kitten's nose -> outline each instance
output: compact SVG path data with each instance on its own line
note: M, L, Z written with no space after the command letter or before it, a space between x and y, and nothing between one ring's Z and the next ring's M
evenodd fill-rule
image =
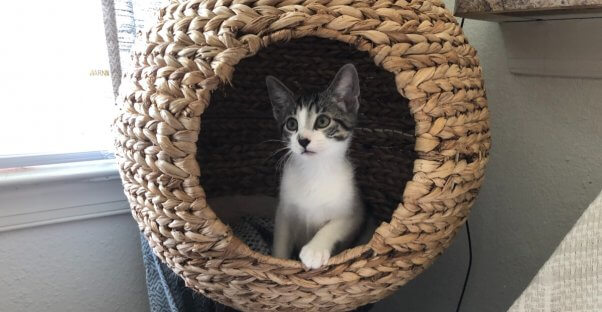
M309 145L310 141L309 139L299 137L298 140L299 144L304 148L305 148Z

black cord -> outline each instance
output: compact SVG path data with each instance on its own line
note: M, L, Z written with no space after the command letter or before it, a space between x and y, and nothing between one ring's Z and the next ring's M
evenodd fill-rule
M467 270L461 293L458 302L456 310L456 312L459 312L467 285L471 269L472 263L472 247L470 233L468 221L466 221L466 228L468 244L469 253L469 257ZM462 29L463 28L465 20L466 19L462 17L460 25Z
M466 288L470 273L472 264L472 248L471 239L468 221L466 221L466 230L468 242L469 257L467 270L461 293L459 299L456 310L456 312L459 312L462 302Z

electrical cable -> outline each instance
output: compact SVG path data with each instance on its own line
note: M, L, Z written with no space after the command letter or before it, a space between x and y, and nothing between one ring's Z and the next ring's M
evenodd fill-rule
M472 262L472 248L471 239L468 221L466 221L466 230L468 243L469 257L468 261L468 265L463 285L461 293L458 302L456 310L456 312L459 312L465 292L467 285L467 284L471 270Z
M469 254L468 265L461 293L457 304L456 311L457 312L461 311L460 310L463 299L467 285L469 277L471 271L472 261L472 246L468 220L467 222L466 220L466 229L468 245ZM463 28L465 20L466 19L462 17L460 25L462 29Z

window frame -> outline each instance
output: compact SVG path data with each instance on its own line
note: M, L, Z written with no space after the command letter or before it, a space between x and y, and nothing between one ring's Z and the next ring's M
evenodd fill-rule
M49 165L64 163L99 160L106 159L114 159L114 155L111 151L103 150L96 151L91 151L73 152L49 154L33 154L11 155L0 155L0 169L21 167L25 167Z
M77 161L30 166L17 166L0 169L0 204L0 232L8 231L43 225L122 214L129 212L129 204L123 192L123 188L115 159L106 159L86 160L80 157ZM52 158L37 156L47 160ZM62 159L57 155L54 159Z
M111 151L98 150L49 154L11 155L0 155L0 210L0 232L43 225L127 213L131 210L124 193L115 157ZM127 64L127 57L131 43L126 40L121 40L118 35L136 33L144 27L147 10L154 7L156 3L140 4L134 11L124 3L119 3L117 7L113 0L101 0L103 20L109 63L110 76L112 81L113 94L116 98L121 81L123 61ZM106 103L108 109L116 103ZM130 24L136 21L135 28Z

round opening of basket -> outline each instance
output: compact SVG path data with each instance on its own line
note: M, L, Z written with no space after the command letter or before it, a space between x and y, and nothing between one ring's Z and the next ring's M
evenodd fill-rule
M482 181L490 143L487 107L478 60L452 16L437 2L420 1L397 5L347 1L329 7L323 1L305 5L272 7L265 3L232 4L229 9L210 1L203 7L196 1L173 4L162 10L158 24L146 34L145 45L134 52L134 68L122 88L123 104L120 116L116 120L116 153L125 190L135 218L156 255L186 281L186 285L219 302L243 310L349 310L381 299L423 271L449 244L468 214ZM259 210L250 209L244 200L230 206L214 206L211 199L236 196L277 196L282 143L267 92L265 77L272 74L295 92L322 91L340 67L350 62L356 66L360 82L360 109L350 151L361 196L368 212L380 222L369 242L337 254L320 270L305 270L299 261L279 259L253 250L235 235L226 218L272 214L267 206Z
M277 197L282 163L285 153L278 124L274 118L264 78L269 75L277 77L297 94L324 90L343 64L351 63L356 66L360 80L361 100L358 123L354 130L350 156L355 169L357 182L368 211L383 221L389 221L393 211L401 201L406 182L411 179L414 160L415 123L408 106L408 100L400 95L395 85L395 75L375 65L373 59L368 53L360 51L353 46L342 42L314 37L306 37L284 42L274 43L236 64L229 84L223 84L212 92L210 104L202 114L197 157L201 170L200 182L210 202L212 197L240 195L265 195ZM250 215L263 212L246 211Z

